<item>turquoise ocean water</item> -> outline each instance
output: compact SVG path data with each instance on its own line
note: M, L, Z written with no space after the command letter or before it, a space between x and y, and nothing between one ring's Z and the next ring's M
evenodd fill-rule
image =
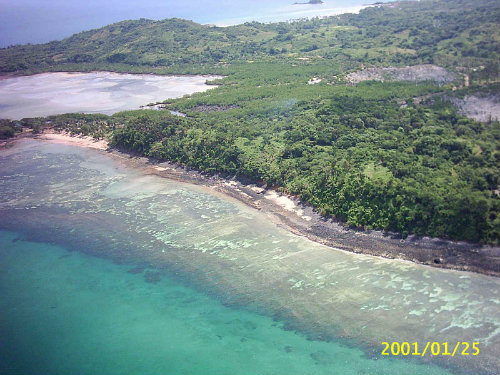
M162 277L158 283L147 283L143 274L130 273L134 265L118 265L106 260L67 250L59 246L22 240L19 234L2 231L0 235L0 278L2 297L0 304L1 317L0 326L0 373L5 374L265 374L386 374L405 373L411 369L412 373L447 374L445 370L435 367L413 365L400 360L384 361L367 358L361 350L333 342L311 341L299 333L283 329L283 323L245 310L226 307L217 299L198 292L169 277Z
M95 151L26 139L0 155L0 374L339 374L410 374L493 373L498 345L498 279L478 275L432 269L411 264L349 254L329 249L283 231L254 210L202 188L150 176ZM380 357L380 340L412 338L481 340L484 356L453 364L435 360L418 361Z

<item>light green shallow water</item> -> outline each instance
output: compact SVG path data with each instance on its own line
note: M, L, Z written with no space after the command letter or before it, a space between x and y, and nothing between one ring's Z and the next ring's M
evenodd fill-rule
M0 230L0 327L0 373L65 373L266 374L380 374L494 373L498 372L500 321L499 280L486 276L428 268L404 262L386 260L340 252L302 239L276 227L257 211L201 188L142 174L139 170L130 169L95 151L25 139L10 150L0 151ZM380 357L381 341L479 341L482 354L476 357L424 358L427 363Z

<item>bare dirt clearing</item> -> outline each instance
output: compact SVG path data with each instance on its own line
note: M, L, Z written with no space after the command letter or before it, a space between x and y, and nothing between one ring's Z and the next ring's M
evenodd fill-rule
M456 75L441 67L429 64L424 65L417 65L400 68L394 67L374 68L370 68L348 74L346 78L350 83L355 84L365 81L373 80L380 81L410 81L414 82L427 81L434 81L440 83L449 83L456 79Z
M453 97L452 102L458 109L459 113L480 122L485 122L499 120L500 118L500 95L483 96L467 95L462 99Z

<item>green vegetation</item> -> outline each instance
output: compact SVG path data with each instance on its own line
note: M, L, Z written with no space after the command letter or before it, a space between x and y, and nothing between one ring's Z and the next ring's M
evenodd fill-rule
M167 73L226 73L237 72L240 64L255 61L289 64L297 62L297 58L310 58L302 64L334 65L330 71L323 74L334 75L339 72L335 66L340 63L343 70L358 69L363 64L400 64L411 65L431 63L473 74L475 79L497 78L500 53L499 6L497 0L480 0L475 2L443 0L401 3L398 7L384 6L364 9L359 15L349 14L333 17L288 23L263 24L255 22L229 27L218 27L202 25L180 19L123 21L103 28L80 33L63 40L40 45L16 46L0 50L0 71L29 73L56 70L102 70Z
M461 116L447 98L473 92L491 95L499 92L500 8L496 0L481 0L474 2L442 0L401 3L397 6L369 8L359 14L287 23L266 24L252 23L224 28L205 26L182 20L148 21L126 21L100 29L78 34L62 41L34 46L19 46L0 50L0 70L27 73L56 70L98 70L168 73L218 73L228 76L216 82L218 88L180 99L165 101L167 108L185 113L187 117L174 116L167 111L129 111L109 117L101 115L66 115L40 119L25 119L22 123L35 129L47 125L100 137L109 137L113 146L161 160L170 160L208 172L248 177L297 195L326 215L332 215L355 227L378 228L393 231L498 244L500 240L500 126L499 122L479 123ZM403 66L431 62L457 73L457 82L442 86L434 82L364 82L355 86L346 83L345 74L370 66ZM469 76L470 88L461 88L464 73ZM312 77L322 79L319 84L307 84Z
M12 121L4 119L0 119L0 139L6 139L14 137L16 134L22 131L22 127L20 123L15 121Z

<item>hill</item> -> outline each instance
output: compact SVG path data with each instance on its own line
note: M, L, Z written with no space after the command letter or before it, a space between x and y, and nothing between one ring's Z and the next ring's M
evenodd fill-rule
M49 118L50 125L82 133L109 137L115 146L158 159L175 161L207 172L243 176L278 187L309 202L325 215L335 217L354 227L383 229L391 231L498 244L500 240L500 126L498 121L479 122L461 115L454 103L470 97L491 99L499 93L500 7L496 0L481 0L474 2L441 0L437 1L401 2L367 8L358 14L275 24L250 23L223 28L198 24L180 19L126 21L78 34L63 40L40 45L16 46L0 50L0 71L7 73L23 74L46 71L103 70L157 73L218 73L228 77L215 82L217 89L164 103L166 108L186 113L186 117L173 116L167 111L131 111L112 116L66 115ZM21 123L36 129L47 124L47 119L26 119Z
M39 45L14 46L0 50L0 72L22 72L26 73L61 69L66 70L103 69L184 73L219 72L222 65L244 63L248 60L287 62L301 56L336 63L340 60L344 61L347 68L358 68L363 64L387 65L396 64L415 65L425 63L432 63L451 68L461 67L465 72L484 77L494 77L498 72L499 49L498 4L495 0L482 0L474 2L444 0L440 1L404 2L364 9L359 15L347 14L341 16L286 23L263 24L254 22L230 27L215 27L178 19L124 21L98 29L80 33L63 40ZM482 67L481 72L477 71L476 67Z

